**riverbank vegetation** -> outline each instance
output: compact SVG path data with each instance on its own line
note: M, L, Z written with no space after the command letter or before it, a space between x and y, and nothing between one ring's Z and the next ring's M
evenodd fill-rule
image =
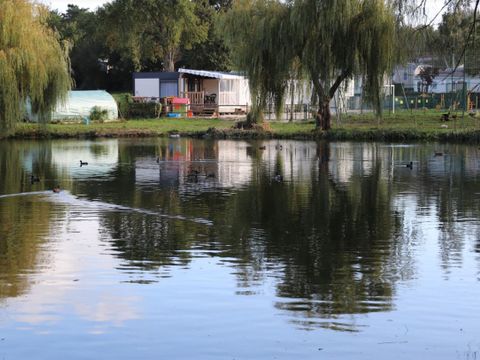
M246 130L235 128L236 119L202 119L192 118L182 119L168 118L142 119L108 123L92 122L88 125L80 124L55 124L41 125L25 123L18 124L9 138L39 139L50 138L86 138L109 137L144 137L167 136L174 134L193 137L232 138L240 139L259 138L350 140L403 141L427 141L480 142L480 118L466 114L459 113L448 121L441 121L443 113L436 111L425 111L411 112L404 111L393 114L386 114L380 122L373 113L344 115L333 122L331 130L327 132L316 129L314 120L294 122L266 122L264 127L259 127L254 130Z

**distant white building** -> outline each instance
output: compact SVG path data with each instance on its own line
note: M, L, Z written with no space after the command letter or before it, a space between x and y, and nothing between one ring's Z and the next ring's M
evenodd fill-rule
M426 65L411 62L403 66L399 66L395 67L392 78L394 84L402 84L405 90L416 91L417 87L418 78L415 76L419 73L419 68L420 68Z
M434 76L432 84L428 88L428 93L446 93L459 91L463 90L464 82L466 83L466 92L480 92L480 76L472 76L468 74L464 74L464 66L462 65L455 69L447 68L439 71L438 75ZM423 81L420 76L421 69L427 67L431 67L431 65L417 63L408 63L404 66L397 66L394 71L393 76L393 82L396 84L401 84L406 91L421 92L422 90L422 83Z
M451 92L462 91L465 83L467 93L470 92L480 92L480 77L476 76L472 76L468 74L464 74L464 69L463 65L455 69L447 69L440 71L438 75L434 78L433 82L429 89L431 93L447 93ZM418 81L421 82L421 80L418 76Z

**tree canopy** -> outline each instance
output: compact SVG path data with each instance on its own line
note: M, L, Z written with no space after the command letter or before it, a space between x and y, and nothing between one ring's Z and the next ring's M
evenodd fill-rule
M165 0L161 1L149 0L117 0L112 3L106 4L104 8L100 10L100 16L104 25L104 31L107 35L107 44L112 50L116 50L121 56L130 58L136 71L142 70L146 62L153 62L161 60L166 71L174 71L174 65L180 56L181 47L188 49L194 44L205 41L208 31L208 25L196 15L196 3L188 0Z
M98 18L95 12L91 12L85 8L81 8L75 5L68 5L66 12L62 14L55 11L51 11L48 21L49 25L58 32L62 41L67 41L71 47L70 55L72 71L76 89L92 89L105 88L107 72L105 70L106 65L102 61L107 57L107 49L105 43L105 38L98 25Z
M0 0L0 130L5 133L12 128L14 124L21 119L24 105L29 98L33 112L38 113L40 120L46 120L59 100L64 98L71 85L67 49L60 44L57 34L45 24L48 12L40 6L33 4L26 0Z
M395 21L393 10L380 0L296 0L289 2L274 1L238 0L225 18L226 33L239 68L245 69L249 78L255 110L253 114L254 120L261 120L261 111L265 105L267 99L273 99L278 110L284 96L287 81L292 75L292 68L294 64L301 69L295 72L303 75L312 82L316 99L319 105L317 116L317 126L325 130L330 129L330 101L343 83L357 74L361 74L365 80L365 91L379 113L381 109L379 92L383 84L383 76L390 67L393 53Z

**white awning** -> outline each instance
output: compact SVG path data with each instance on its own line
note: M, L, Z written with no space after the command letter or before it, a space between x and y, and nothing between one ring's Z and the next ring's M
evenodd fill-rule
M190 74L204 77L220 79L242 79L245 77L241 76L228 73L212 71L201 70L197 70L180 68L178 71L180 73Z

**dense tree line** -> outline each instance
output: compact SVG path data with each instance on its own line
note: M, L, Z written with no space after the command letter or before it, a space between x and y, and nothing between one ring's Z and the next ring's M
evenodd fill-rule
M116 0L92 11L70 4L65 14L53 10L50 14L49 25L59 33L61 38L71 44L71 58L72 74L75 81L75 87L79 89L106 89L111 91L131 89L132 71L173 71L180 66L213 70L228 70L230 66L229 52L216 28L218 15L230 7L229 1L187 0L172 1L136 0Z
M465 61L468 73L478 73L478 34L476 14L480 0L445 0L447 10L437 28L430 24L414 27L415 15L425 9L426 0L294 0L290 1L228 0L115 0L94 11L70 5L65 13L50 11L28 0L0 0L0 79L3 84L0 95L0 126L3 133L21 118L21 109L16 105L30 98L33 109L46 121L50 111L72 85L78 89L106 89L110 91L131 90L132 71L172 71L180 66L210 70L228 70L235 68L246 72L250 81L253 109L249 120L258 121L267 102L273 101L280 108L288 83L292 78L310 81L314 86L314 102L318 103L317 125L326 131L330 126L330 102L337 90L356 74L363 76L366 95L380 111L379 91L382 85L382 78L395 64L430 55L433 66L454 68Z

